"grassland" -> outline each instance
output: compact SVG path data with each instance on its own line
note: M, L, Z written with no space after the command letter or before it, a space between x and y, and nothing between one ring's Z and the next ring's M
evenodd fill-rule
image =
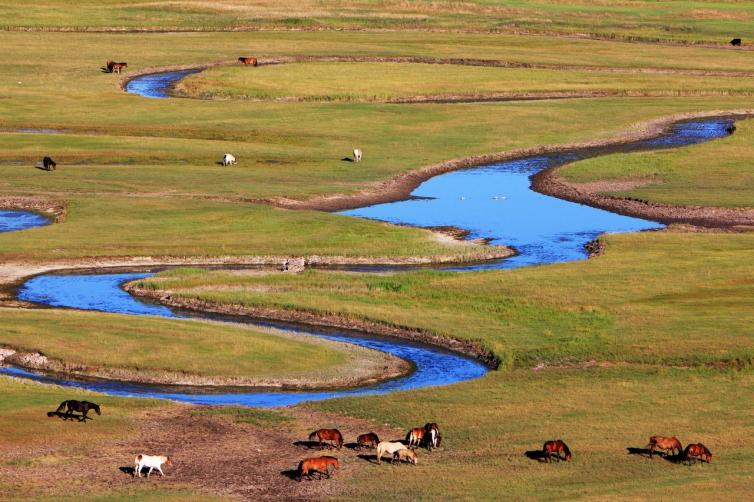
M613 181L640 180L638 188L606 192L615 195L671 204L725 207L751 207L754 187L754 171L750 165L754 152L751 145L754 138L754 124L750 121L738 122L736 134L717 141L714 145L702 144L671 151L659 151L634 154L619 154L591 159L569 165L559 170L558 175L570 182L583 183L598 181Z
M386 361L382 355L368 350L331 344L321 340L287 336L277 332L196 321L147 318L135 318L76 311L0 309L4 323L0 331L0 345L13 348L21 352L38 353L85 373L93 373L140 381L199 383L206 381L240 384L273 384L287 381L289 385L308 386L342 384L364 378L373 378L378 370L383 371Z
M106 29L165 30L254 30L258 29L297 30L358 30L365 29L420 30L503 31L530 30L564 34L583 33L609 38L615 37L656 40L709 41L725 43L734 36L751 37L750 23L754 16L754 9L748 4L732 0L722 1L654 1L638 0L616 3L594 0L582 1L568 0L555 2L506 0L438 1L419 1L413 2L370 0L326 1L259 1L252 4L238 0L203 2L187 0L156 2L134 2L126 0L82 1L73 6L61 0L46 0L24 8L11 1L0 2L0 12L8 28Z
M751 5L739 2L376 2L298 3L184 2L45 2L28 5L0 1L0 17L35 33L0 31L0 195L41 197L64 201L69 211L61 224L0 236L0 264L131 256L215 257L317 255L355 258L469 255L478 247L441 242L427 232L310 211L285 210L262 204L282 197L298 199L358 191L410 170L455 158L543 145L607 139L639 122L677 113L749 107L754 61L747 50L512 34L524 30L725 44L732 36L751 37ZM300 487L279 474L312 452L292 449L290 437L275 436L284 427L306 429L343 423L404 429L433 419L443 427L443 448L410 467L375 466L341 451L346 466L331 483L311 483L306 494L372 499L377 486L390 486L389 499L467 499L534 498L637 499L677 497L748 498L754 477L751 455L754 342L752 332L753 234L654 232L606 237L606 254L590 261L509 271L461 274L422 271L376 275L316 271L260 276L201 271L165 274L147 284L175 295L219 303L343 314L481 342L503 358L501 370L463 384L390 395L344 399L296 407L309 421L296 425L279 413L191 408L178 424L184 406L85 394L104 404L106 413L85 425L47 419L43 413L78 392L0 377L0 453L0 498L58 499L74 485L84 499L118 500L132 497L179 500L206 496L197 487L222 494L227 486L279 484L279 494L290 496ZM283 375L309 371L338 372L352 361L350 354L240 329L180 321L127 318L97 313L2 310L1 341L85 364L187 371L210 375ZM656 184L631 190L627 195L672 203L747 206L752 199L748 164L752 127L744 122L731 138L671 152L611 156L579 163L560 172L574 182L649 178ZM359 63L311 63L259 68L221 67L195 78L235 96L306 99L314 102L258 102L239 100L148 100L121 92L117 76L98 71L107 59L129 61L129 70L234 60L242 54L264 57L332 56L488 59L537 66L529 69ZM183 451L176 477L192 485L133 486L112 482L115 457L90 453L105 445L127 461L137 446ZM527 102L400 105L378 102L393 97L447 93L517 93L545 90L611 91L609 98ZM677 434L683 442L702 441L714 451L713 464L692 467L627 455L626 447L643 447L650 434ZM573 463L545 466L523 456L560 436L576 451ZM175 27L186 30L274 28L324 31L128 34L130 29L163 30ZM224 453L226 447L238 455L207 475L202 455ZM247 479L283 449L289 456L259 478ZM30 167L44 154L60 162L55 174ZM356 145L365 151L360 165L341 161ZM228 170L215 163L229 150L240 162ZM25 128L59 129L61 134L20 133ZM492 29L509 33L460 33ZM42 471L66 473L40 479Z

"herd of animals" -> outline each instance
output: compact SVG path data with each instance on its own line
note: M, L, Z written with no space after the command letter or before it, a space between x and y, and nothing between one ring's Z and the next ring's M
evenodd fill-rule
M427 423L423 426L410 429L404 440L390 441L381 441L376 433L370 432L358 436L354 449L372 448L376 450L375 461L379 464L386 455L391 463L406 463L417 465L418 461L416 450L423 447L430 451L440 447L442 439L438 423ZM646 447L651 459L656 452L662 451L668 459L671 454L676 460L687 461L689 465L698 461L711 463L712 455L709 449L701 443L690 444L684 449L677 437L651 436ZM300 482L305 477L310 481L316 473L318 479L329 478L340 465L337 457L326 455L302 459L298 465L295 478ZM92 409L97 415L101 415L100 405L86 401L68 400L62 402L56 410L47 413L48 417L57 416L65 420L77 420L82 423L91 418L86 415ZM155 468L163 477L162 465L172 466L172 456L139 454L135 457L133 476L140 477L143 469L148 468L147 479ZM314 442L320 450L326 447L340 450L345 444L343 436L339 430L322 428L312 432L308 437L310 447ZM564 441L559 439L545 442L540 454L536 457L549 464L553 459L559 461L570 461L573 457L571 450ZM74 412L82 413L77 416Z

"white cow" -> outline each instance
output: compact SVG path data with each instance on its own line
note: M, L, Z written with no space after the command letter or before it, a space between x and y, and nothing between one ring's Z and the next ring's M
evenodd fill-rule
M164 464L169 466L173 463L170 456L155 456L140 454L135 457L134 465L135 464L134 476L139 477L143 467L148 467L149 469L147 476L148 479L153 469L157 469L161 476L165 476L160 466Z
M353 154L354 162L360 162L362 159L362 150L357 148L353 150Z
M223 166L228 166L236 163L236 159L232 154L226 153L223 158L222 162Z

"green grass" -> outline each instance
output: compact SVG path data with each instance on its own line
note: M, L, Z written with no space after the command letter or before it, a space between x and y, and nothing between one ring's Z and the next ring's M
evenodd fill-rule
M652 233L607 236L607 255L589 261L505 271L460 274L425 271L379 276L311 271L297 276L232 277L220 271L154 279L159 287L170 289L176 297L203 299L213 303L269 306L339 313L422 329L455 338L479 340L515 367L530 367L539 363L566 364L593 359L631 363L685 365L727 364L749 366L754 362L754 339L749 328L754 319L746 306L752 301L754 235Z
M158 374L162 371L201 376L236 377L331 377L349 372L356 358L369 358L368 352L363 350L351 351L322 342L284 336L272 332L206 322L138 317L75 311L0 309L3 321L0 331L0 344L31 352L39 352L51 358L79 365L150 372Z
M402 63L380 63L318 62L263 66L254 69L237 66L213 68L186 78L178 84L177 89L181 94L202 98L239 98L265 100L336 101L381 101L426 96L460 96L469 95L564 92L603 93L622 95L726 95L750 95L754 89L751 83L738 77L721 77L713 79L700 76L685 76L681 79L674 75L604 73L577 71Z
M751 22L754 10L748 3L732 1L658 1L636 0L616 3L597 0L548 2L538 1L500 0L387 2L375 0L325 1L269 1L250 4L233 0L206 2L182 1L160 2L132 2L127 0L83 1L72 5L60 0L48 0L24 6L7 0L0 3L3 24L10 27L101 28L149 29L156 30L179 29L420 29L481 30L538 30L567 33L596 33L606 37L628 37L653 39L707 40L724 43L734 36L752 37Z
M691 146L675 150L612 155L586 160L569 165L558 171L558 175L569 181L580 183L605 180L614 181L637 179L646 180L647 186L611 193L631 197L672 204L683 204L725 207L751 207L753 202L754 182L754 170L751 162L754 157L754 123L750 121L738 122L736 132L730 136L711 143Z

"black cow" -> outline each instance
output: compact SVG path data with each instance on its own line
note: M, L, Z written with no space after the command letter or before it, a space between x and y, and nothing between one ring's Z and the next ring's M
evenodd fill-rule
M735 38L731 40L730 43L733 46L741 46L742 42L741 38Z

